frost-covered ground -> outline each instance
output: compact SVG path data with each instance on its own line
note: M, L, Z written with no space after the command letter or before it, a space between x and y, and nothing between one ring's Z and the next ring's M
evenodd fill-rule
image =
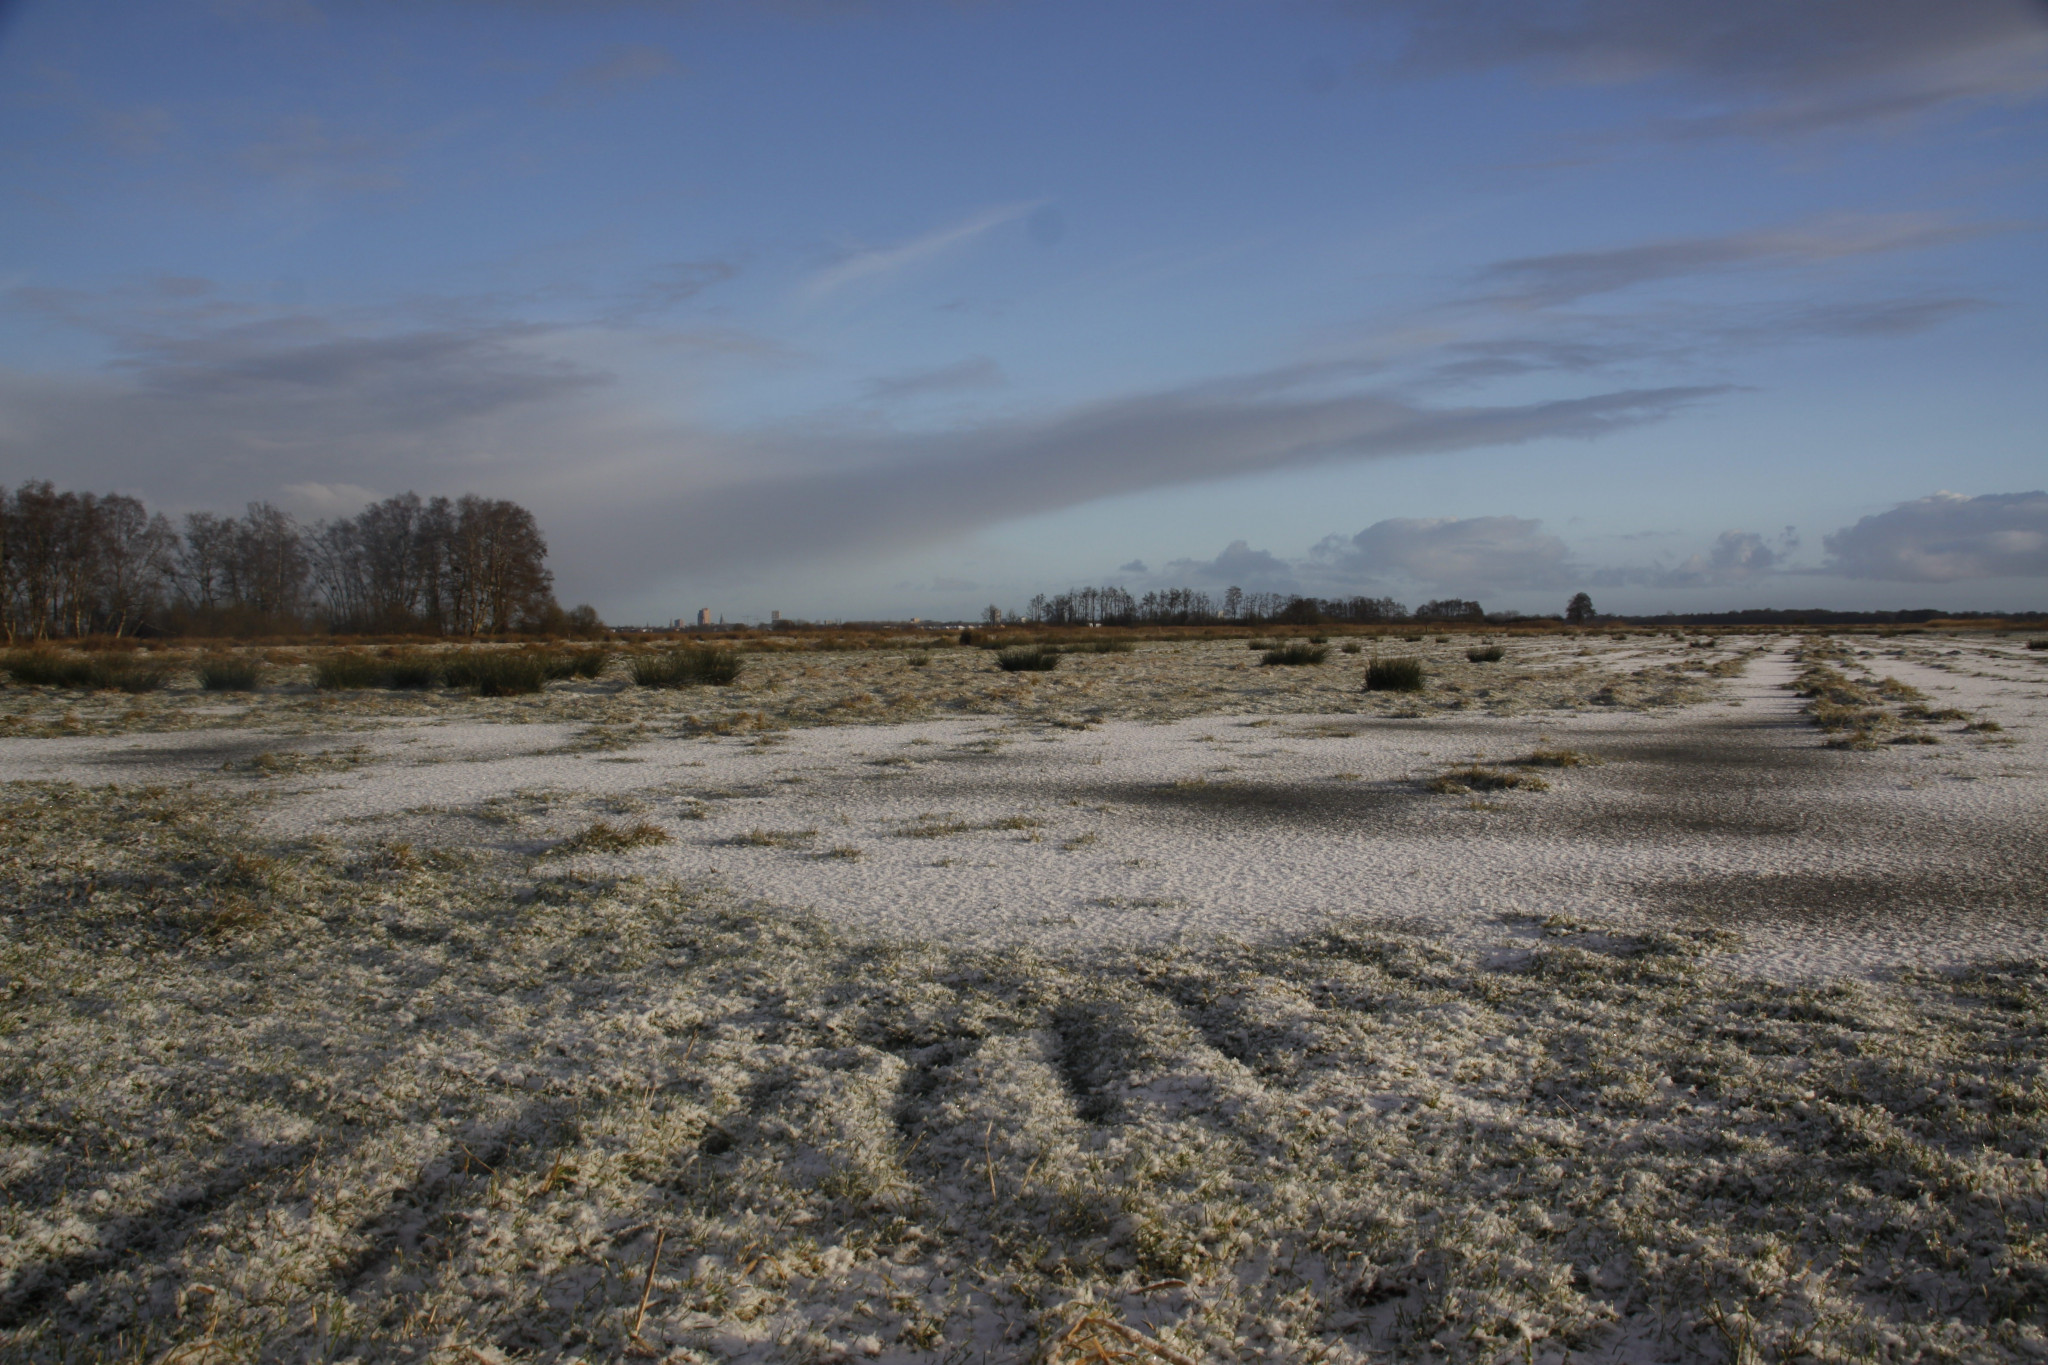
M1114 1350L1152 1359L2024 1359L2048 1356L2048 1077L2043 1076L2043 658L2012 638L1920 635L1831 641L1567 641L1501 666L1445 662L1421 704L1356 694L1357 662L1244 673L1219 644L1080 660L1104 716L1034 701L955 708L932 682L922 718L852 727L801 715L707 725L716 697L620 699L632 721L584 713L599 690L543 697L524 725L503 725L477 699L402 699L400 721L284 691L214 724L200 695L161 697L162 731L99 721L59 694L5 693L23 737L0 743L0 1351L19 1359L1097 1359ZM1820 662L1877 699L1836 749L1784 685ZM889 664L835 655L774 665L855 671ZM963 672L963 689L1043 687Z

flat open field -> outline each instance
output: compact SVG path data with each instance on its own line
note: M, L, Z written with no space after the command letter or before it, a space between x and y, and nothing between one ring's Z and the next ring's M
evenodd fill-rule
M525 697L312 689L307 652L277 649L260 693L0 691L0 1354L29 1360L1528 1360L2048 1359L2048 653L1994 634L1500 636L1504 659L1468 660L1484 636L1379 640L1315 666L1265 667L1244 640L1156 641L1011 675L976 648L755 653L735 686L659 692L611 672ZM1363 692L1372 653L1422 657L1422 693Z

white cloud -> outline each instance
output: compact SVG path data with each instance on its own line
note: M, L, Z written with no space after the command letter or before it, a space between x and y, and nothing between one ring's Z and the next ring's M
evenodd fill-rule
M1267 551L1254 549L1244 540L1233 540L1213 559L1204 561L1183 558L1168 562L1161 576L1163 581L1195 584L1234 585L1253 591L1299 591L1294 571L1290 564Z
M1855 578L1924 583L1944 583L1970 579L2048 577L2048 492L2038 491L1970 497L1945 491L1898 505L1825 537L1830 570Z
M308 517L328 517L353 514L366 505L379 500L379 495L374 490L352 483L299 482L283 485L280 500L289 511Z
M1564 541L1542 531L1540 521L1507 516L1454 519L1387 519L1373 524L1348 538L1333 535L1317 545L1311 553L1318 565L1337 578L1358 581L1394 577L1437 588L1472 593L1488 590L1569 586L1578 574Z
M998 227L1026 216L1041 206L1042 200L995 207L903 243L854 251L811 278L802 291L807 300L816 301L850 284L899 272L931 260Z

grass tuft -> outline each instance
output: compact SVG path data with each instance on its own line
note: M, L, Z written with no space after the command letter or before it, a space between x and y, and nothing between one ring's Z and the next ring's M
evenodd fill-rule
M1263 666L1319 665L1326 661L1329 652L1326 646L1294 641L1266 651L1260 660Z
M1364 689L1371 691L1416 692L1424 689L1425 679L1421 659L1405 658L1375 658L1369 662Z
M324 690L360 690L384 686L388 673L384 662L370 656L354 652L345 652L326 656L316 661L314 667L314 685Z
M1430 780L1426 785L1429 791L1441 794L1468 794L1475 791L1496 791L1514 789L1533 791L1549 791L1549 782L1532 774L1507 771L1474 765L1453 769Z
M817 837L818 831L814 829L780 831L755 828L735 836L730 842L737 845L784 848L794 847L809 842Z
M1007 672L1032 671L1050 671L1057 668L1062 651L1058 648L1038 645L1028 645L1005 648L997 651L996 660L998 668Z
M735 650L716 647L686 647L658 653L634 656L630 663L630 673L638 686L670 689L701 685L724 686L736 681L742 670L742 656Z
M531 694L540 692L551 675L549 656L538 652L476 649L460 651L448 657L441 673L449 686L471 690L484 697Z
M548 850L552 855L570 855L582 853L613 853L646 846L672 843L674 838L659 826L643 821L630 826L599 820Z
M131 693L154 691L166 686L170 672L164 665L118 656L85 656L41 648L13 651L5 656L4 668L15 683L92 690L113 690Z
M1514 761L1517 766L1527 766L1557 768L1575 768L1585 766L1600 766L1601 760L1596 757L1576 750L1543 748L1534 750L1529 754Z
M1481 663L1500 662L1504 657L1505 652L1503 647L1496 645L1479 648L1471 649L1466 652L1466 658L1472 663Z
M263 670L261 662L255 658L226 654L203 657L196 670L201 687L208 691L252 691L260 686Z

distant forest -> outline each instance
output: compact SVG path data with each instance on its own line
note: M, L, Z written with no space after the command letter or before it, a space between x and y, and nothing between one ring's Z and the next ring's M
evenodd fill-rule
M540 631L566 633L598 626L593 609L564 613L554 600L545 542L531 512L510 501L477 497L423 499L411 492L369 505L355 516L304 524L267 502L250 503L240 518L195 511L176 523L130 496L57 491L47 480L0 490L0 625L8 640L135 634L248 635L310 631L477 635Z
M1247 624L1385 623L1407 620L1484 621L1487 616L1479 602L1463 599L1441 599L1424 603L1413 611L1394 599L1360 597L1328 599L1260 592L1247 593L1233 585L1218 600L1199 590L1180 588L1152 591L1138 598L1119 586L1079 588L1053 597L1037 596L1029 604L1025 618L1036 623L1058 626L1085 625L1121 626Z

